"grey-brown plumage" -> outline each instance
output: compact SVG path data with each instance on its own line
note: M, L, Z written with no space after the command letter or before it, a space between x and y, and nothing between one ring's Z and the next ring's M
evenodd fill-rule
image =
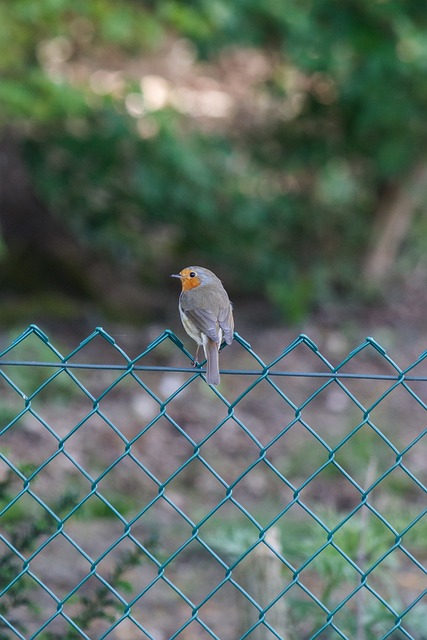
M213 272L203 267L193 266L184 269L178 274L172 275L181 279L182 289L179 300L179 309L182 322L187 333L195 340L198 345L195 358L196 363L199 347L203 346L207 364L206 377L208 384L220 384L218 352L223 338L228 345L233 341L234 322L232 308L228 295L219 279Z

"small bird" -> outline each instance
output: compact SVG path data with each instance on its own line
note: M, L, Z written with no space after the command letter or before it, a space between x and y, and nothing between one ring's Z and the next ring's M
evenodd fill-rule
M219 279L213 272L206 268L198 266L191 266L183 269L177 274L172 274L172 277L180 278L182 289L179 299L179 310L183 326L190 337L196 341L197 347L193 365L197 366L197 357L200 346L203 346L205 356L207 361L206 374L207 383L216 385L220 383L219 364L219 350L224 336L226 344L231 344L233 338L234 322L232 308L228 295Z

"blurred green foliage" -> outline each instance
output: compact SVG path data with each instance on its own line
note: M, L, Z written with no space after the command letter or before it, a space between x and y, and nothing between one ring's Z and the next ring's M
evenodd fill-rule
M0 43L3 54L0 63L0 123L14 123L23 138L26 157L39 193L87 247L102 250L121 269L131 269L149 285L187 262L207 264L220 273L232 291L264 293L290 320L297 320L312 305L360 287L359 273L384 191L405 183L415 166L424 161L427 136L425 113L427 98L427 14L420 0L289 0L282 2L251 0L168 0L164 2L99 0L93 2L58 0L0 0ZM248 56L260 52L268 69L248 91L247 113L239 113L222 127L210 128L172 104L133 117L125 107L127 95L142 92L134 75L126 76L127 62L142 60L163 48L170 38L191 43L197 60L218 64L237 50ZM122 67L122 90L98 94L87 80L75 80L80 65L94 69ZM63 73L68 64L73 65L74 73Z

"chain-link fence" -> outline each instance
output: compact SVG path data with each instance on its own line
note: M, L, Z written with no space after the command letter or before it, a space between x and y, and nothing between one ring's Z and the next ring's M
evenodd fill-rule
M239 369L223 369L220 388L209 387L204 380L204 368L192 369L189 354L175 334L167 330L136 357L131 357L101 328L65 356L40 329L32 325L0 353L0 523L0 638L156 640L318 639L377 640L386 638L427 640L427 545L426 492L427 351L403 371L371 337L335 366L331 364L308 337L302 335L271 361L265 363L240 336L222 353L221 362L238 362Z

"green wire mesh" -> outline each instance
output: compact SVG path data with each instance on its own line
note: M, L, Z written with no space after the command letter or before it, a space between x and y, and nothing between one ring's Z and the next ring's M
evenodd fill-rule
M100 327L70 353L63 355L37 326L32 325L0 353L0 638L41 639L93 638L166 640L309 639L427 639L427 555L426 492L427 351L402 370L371 337L334 367L307 336L301 335L270 362L265 362L238 333L230 350L239 350L246 369L222 371L222 384L216 389L205 384L203 367L191 368L191 355L172 331L166 331L133 359Z

